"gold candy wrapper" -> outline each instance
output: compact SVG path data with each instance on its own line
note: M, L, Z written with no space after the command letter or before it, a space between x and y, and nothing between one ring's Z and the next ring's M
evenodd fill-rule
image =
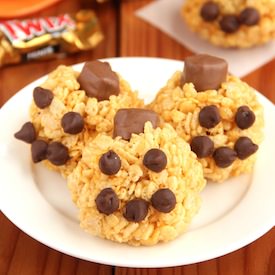
M72 16L66 13L61 15L34 19L18 20L0 21L0 67L10 64L14 64L26 61L47 59L93 48L104 38L96 15L92 10L82 10Z

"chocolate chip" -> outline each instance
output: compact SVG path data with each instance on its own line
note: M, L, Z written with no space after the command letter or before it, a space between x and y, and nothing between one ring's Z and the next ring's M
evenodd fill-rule
M164 189L160 189L153 194L151 200L153 207L159 211L164 213L168 213L172 211L175 207L176 203L176 198L174 194L170 189L166 188Z
M254 8L250 7L247 7L249 8L245 8L240 14L239 17L239 21L240 23L248 26L252 26L257 24L259 22L260 18L260 14L258 10Z
M118 95L120 91L119 81L118 77L115 72L113 72L108 62L102 62L95 60L96 61L86 62L78 78L78 82L80 83L81 89L83 89L88 97L94 97L99 100L97 101L108 100L111 95Z
M109 215L115 212L119 207L119 201L118 197L112 188L105 188L99 193L95 200L97 209L101 213L105 213L103 214Z
M36 138L36 134L34 126L31 122L26 122L21 128L19 131L14 134L14 136L15 138L23 141L27 143L32 143Z
M38 108L43 109L49 106L50 105L52 101L54 96L53 95L52 91L45 89L41 87L36 87L33 92L33 98L35 103Z
M251 139L247 137L240 137L236 142L234 146L234 149L237 153L238 158L242 160L246 159L247 158L253 154L258 150L258 145L253 143Z
M209 129L215 127L221 120L218 108L214 105L210 105L201 109L200 113L199 114L199 122L202 127Z
M233 150L230 148L224 146L216 149L213 154L213 157L217 166L221 168L225 168L230 166L233 163L237 156L237 153Z
M240 26L239 21L237 16L231 15L225 15L221 20L219 23L220 23L220 27L223 32L230 34L236 32L239 28Z
M193 138L190 144L191 148L192 151L196 154L198 158L204 158L210 156L213 152L214 148L214 144L212 140L209 137L205 136L197 136Z
M156 148L152 149L151 149L145 153L143 160L143 165L149 169L150 170L156 172L161 172L166 167L167 163L167 159L166 155L162 150Z
M157 114L153 111L144 109L132 108L128 108L130 109L119 109L114 118L114 128L113 137L121 136L122 138L126 140L130 140L132 133L136 134L143 133L144 131L144 124L148 121L152 122L153 128L156 128L159 124L159 118Z
M119 157L114 151L110 150L101 156L99 160L99 167L102 173L106 174L107 175L113 175L117 173L120 169L121 165L121 161Z
M46 159L47 157L47 153L48 143L43 140L35 140L31 145L31 151L32 159L34 163L38 163L39 162Z
M77 134L81 132L83 130L84 126L84 121L82 117L79 113L75 112L68 112L62 117L61 122L62 127L65 133L72 134Z
M246 129L250 127L254 124L255 120L255 114L250 109L248 106L242 106L238 108L235 117L235 121L237 125L240 129Z
M142 199L135 199L131 200L125 205L124 214L123 214L125 218L129 221L134 222L139 222L143 220L147 215L149 206L148 202Z
M59 142L53 142L48 145L47 154L47 159L53 164L57 166L64 165L69 159L68 148L61 143Z
M216 2L208 1L202 7L200 13L201 17L206 21L213 21L218 18L220 12L218 4L214 3Z
M182 75L181 84L183 85L186 83L194 83L195 88L198 92L202 92L206 90L215 89L220 89L221 85L226 79L228 70L228 66L227 62L223 59L216 57L204 54L201 54L188 57L185 60L184 70Z

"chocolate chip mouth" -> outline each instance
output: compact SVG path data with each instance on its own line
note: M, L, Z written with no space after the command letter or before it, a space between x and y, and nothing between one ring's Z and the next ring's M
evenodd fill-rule
M218 20L220 29L225 33L230 34L237 32L242 25L249 27L257 25L261 19L261 15L257 9L253 7L247 7L242 10L239 14L223 14L221 13L219 5L213 1L208 1L202 5L200 11L200 15L204 21L210 23Z

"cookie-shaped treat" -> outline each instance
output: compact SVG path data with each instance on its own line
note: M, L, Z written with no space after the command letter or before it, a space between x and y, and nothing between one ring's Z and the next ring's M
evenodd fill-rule
M253 0L249 1L239 0L186 0L182 8L181 12L184 19L190 28L197 33L203 38L218 46L227 47L231 47L246 48L265 43L275 38L275 0Z
M94 235L121 243L127 243L131 245L153 245L159 242L165 242L175 238L186 229L192 218L199 211L200 201L199 193L205 185L202 167L188 145L175 131L168 123L161 128L157 127L159 119L155 112L143 109L121 109L116 115L114 121L114 133L113 137L101 133L84 148L82 158L73 172L68 178L68 184L73 200L79 209L80 224L83 229Z
M22 140L26 139L26 135L32 135L32 137L27 137L27 142L31 143L32 158L35 163L44 160L46 165L52 169L60 171L65 178L74 168L81 157L83 147L86 141L94 137L99 133L103 133L112 134L113 126L113 119L118 109L132 107L143 107L143 101L138 98L136 93L132 91L128 83L120 77L117 73L113 72L109 64L105 62L95 61L91 61L86 63L80 73L73 70L73 67L61 66L48 75L48 79L33 91L33 101L30 108L30 121L15 136Z
M255 154L263 138L263 111L262 107L258 101L255 90L239 79L227 73L227 64L225 60L215 57L207 55L197 55L186 58L183 72L177 71L166 84L158 93L155 99L150 106L153 110L159 114L164 122L170 123L181 137L190 143L192 149L197 155L200 162L203 166L205 178L215 181L222 181L230 177L244 173L251 172L256 156Z

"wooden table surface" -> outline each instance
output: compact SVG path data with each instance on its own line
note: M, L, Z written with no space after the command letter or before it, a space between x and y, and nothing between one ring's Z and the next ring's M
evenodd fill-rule
M230 254L201 263L179 267L159 269L140 269L113 267L85 261L61 253L41 244L24 233L16 227L0 211L0 275L8 274L13 275L73 275L96 274L109 275L113 274L120 275L126 274L147 275L165 274L186 275L275 275L275 227L263 236L251 244ZM134 16L135 10L151 2L150 0L139 0L119 1L96 5L89 1L66 0L59 3L36 15L54 15L64 12L74 12L81 8L94 7L100 19L105 36L105 40L94 50L78 54L63 59L24 64L0 69L0 106L4 104L10 97L27 84L51 71L59 64L73 64L99 58L122 56L147 56L162 57L182 60L192 53L160 31ZM275 60L272 61L245 77L244 80L268 97L271 101L275 103Z

